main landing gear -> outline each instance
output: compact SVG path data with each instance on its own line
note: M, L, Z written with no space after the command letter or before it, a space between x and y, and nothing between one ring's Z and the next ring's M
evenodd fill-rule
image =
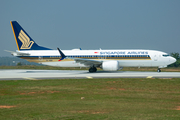
M158 73L162 71L161 70L159 67L157 71Z
M91 67L89 70L90 73L98 71L97 70L97 68L95 67Z

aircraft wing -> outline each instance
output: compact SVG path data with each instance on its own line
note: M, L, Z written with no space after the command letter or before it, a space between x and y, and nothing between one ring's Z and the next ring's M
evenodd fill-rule
M92 66L93 65L98 66L102 64L102 61L101 61L90 59L76 58L71 58L69 59L73 59L78 63L80 63L85 65Z
M94 66L92 65L96 66L100 66L102 63L102 61L95 60L91 59L77 58L67 57L66 56L58 47L57 49L62 57L59 61L60 61L66 58L75 60L78 64L79 63L89 66Z
M27 56L31 54L28 53L24 53L11 51L5 50L3 51L9 52L14 56Z

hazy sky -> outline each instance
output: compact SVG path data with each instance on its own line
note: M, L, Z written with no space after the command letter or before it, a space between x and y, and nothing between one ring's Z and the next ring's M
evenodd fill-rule
M34 40L37 44L54 49L58 47L63 50L72 49L81 47L83 49L100 49L98 48L107 49L149 49L163 51L168 53L175 52L180 52L180 0L88 0L90 1L84 0L31 0L27 1L23 0L5 0L0 2L0 56L11 56L10 53L5 52L4 50L9 50L13 51L17 50L16 44L10 23L10 21L17 21Z

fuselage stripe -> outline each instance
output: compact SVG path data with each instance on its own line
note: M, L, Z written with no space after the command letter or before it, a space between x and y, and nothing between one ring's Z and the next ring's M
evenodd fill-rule
M107 55L109 56L105 55L104 56L102 55L71 55L67 56L67 60L68 58L69 56L69 60L71 58L90 59L108 60L112 60L110 59L117 60L151 60L151 59L149 55L116 55L118 56L114 55ZM61 59L61 56L17 56L23 59L26 59L30 61L33 60L31 61L38 62L44 60L46 60L42 62L45 62L47 59L50 63L50 60L57 61L55 60L59 61L57 60ZM64 59L65 60L66 62L66 59Z

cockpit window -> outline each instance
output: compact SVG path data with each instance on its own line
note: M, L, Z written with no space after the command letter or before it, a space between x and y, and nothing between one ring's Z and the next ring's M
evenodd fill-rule
M162 56L166 57L171 55L165 54L163 55Z

